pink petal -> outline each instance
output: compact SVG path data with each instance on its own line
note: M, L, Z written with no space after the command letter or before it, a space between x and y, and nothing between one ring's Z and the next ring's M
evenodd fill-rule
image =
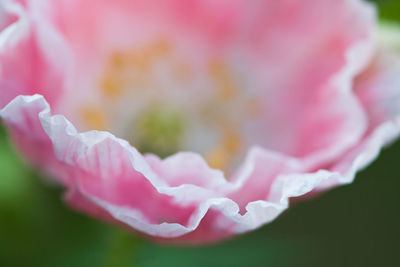
M159 5L152 5L147 1L123 2L101 1L87 14L87 9L78 2L71 1L59 10L64 13L63 30L74 48L78 60L83 59L77 65L90 70L86 62L93 62L97 67L98 61L86 57L103 58L111 50L120 46L124 47L146 38L150 39L161 31L173 36L178 35L200 44L208 44L207 48L202 47L192 48L201 58L232 53L242 53L246 57L233 60L250 60L250 64L263 71L252 70L252 74L263 92L264 122L255 126L253 139L261 142L255 144L298 157L306 157L309 161L319 165L339 155L356 143L367 128L364 111L350 89L352 78L365 66L371 55L374 13L371 7L357 1L312 1L306 4L287 1L258 1L252 5L239 1L229 2L229 6L223 1L216 4L212 1L165 1ZM141 23L146 25L146 35L139 31L133 31L125 26L140 28ZM76 5L80 6L75 20L68 20L70 12L77 11ZM127 39L125 31L132 31L132 35ZM119 14L118 18L108 17L115 13ZM132 16L132 12L139 12L138 16ZM79 28L75 23L87 25ZM296 44L296 49L292 49L292 44ZM109 25L110 21L117 25Z
M258 97L263 99L262 122L254 126L252 137L261 146L297 157L309 157L311 161L327 161L342 153L357 142L367 128L364 111L351 91L351 79L366 65L372 54L374 11L372 7L359 1L310 1L306 3L291 1L256 1L250 5L244 0L227 1L171 0L155 4L139 0L135 1L96 1L96 9L88 2L84 4L79 1L61 1L60 7L55 7L60 16L62 30L74 50L78 72L85 77L74 79L79 83L91 76L90 69L96 69L111 51L163 36L174 39L181 50L186 52L185 56L198 61L218 56L227 57L230 61L249 66L248 75L254 80ZM74 90L83 90L82 85L76 85ZM140 31L145 24L146 32ZM74 20L69 19L73 14Z
M400 58L399 54L392 51L384 51L377 52L376 57L364 73L356 78L354 88L355 92L362 103L368 115L369 123L369 128L357 146L352 149L331 168L334 170L343 173L346 178L340 182L344 183L348 183L352 182L357 171L364 168L377 157L382 147L388 145L399 136L400 132Z
M29 1L20 5L14 0L0 3L0 109L0 114L21 151L30 161L52 175L67 188L66 201L74 207L105 220L111 221L163 241L199 242L214 241L254 229L276 218L289 204L289 198L301 196L313 190L351 182L356 172L375 158L381 147L399 135L399 72L379 54L377 58L379 64L354 80L367 65L372 56L374 13L370 6L360 1L344 0L315 0L307 2L257 0L250 6L247 1L175 0L156 2L143 1L111 1L99 0L95 2L69 1ZM161 32L174 36L183 36L186 44L193 44L191 56L195 61L221 54L250 68L245 74L251 76L263 101L263 123L254 127L254 139L261 142L250 148L243 162L229 178L222 171L211 169L199 154L182 152L162 160L152 155L143 156L127 142L107 132L97 131L81 132L64 116L72 113L77 94L91 94L95 85L83 92L95 68L113 48L129 46L149 34L151 38ZM127 36L126 32L131 28L140 29L141 22L150 27L146 33L139 31ZM51 115L50 105L55 112L63 115Z
M198 184L207 172L218 177L221 173L210 169L203 164L201 158L194 155L184 159L178 155L161 162L154 159L147 159L151 164L126 142L106 132L95 131L80 133L61 115L52 116L47 102L40 96L19 96L1 110L0 115L12 131L17 142L22 135L31 144L42 145L41 149L36 148L31 151L25 146L20 147L23 151L32 152L33 158L41 157L46 153L44 169L57 175L69 191L66 200L75 207L105 219L119 222L149 235L164 238L178 237L199 230L199 232L181 239L187 242L211 241L255 228L266 222L270 221L286 208L289 195L282 196L282 199L274 203L260 200L247 205L245 214L241 215L238 204L226 197L226 193L236 190L240 185L221 179L217 182L209 180L204 184ZM193 166L183 171L173 168L185 160L187 166ZM49 145L53 147L55 155L48 153ZM177 180L169 180L175 176L179 174L183 175ZM158 164L165 164L161 174ZM203 168L203 172L196 172L199 165ZM190 179L184 177L185 172L191 175Z
M63 92L64 88L64 81L69 62L69 52L64 43L61 37L46 20L42 15L35 15L35 11L28 11L13 1L4 1L0 6L0 17L6 16L5 23L0 34L0 60L3 67L0 70L0 107L3 107L16 96L22 95L39 93L45 95L49 102L54 105Z

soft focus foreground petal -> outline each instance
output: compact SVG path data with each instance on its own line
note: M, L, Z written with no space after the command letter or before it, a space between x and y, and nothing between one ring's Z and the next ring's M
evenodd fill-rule
M59 98L62 94L65 87L65 76L67 75L69 64L69 51L60 35L46 19L43 13L35 10L29 10L15 1L6 1L0 3L0 42L0 107L4 107L11 100L18 95L29 95L37 93L45 95L49 102L55 105Z
M106 204L106 211L112 214L113 208L119 205L120 209L132 210L126 217L138 220L140 224L157 225L165 221L173 220L174 222L183 224L194 207L189 203L183 203L175 204L172 197L158 193L151 181L160 187L165 186L164 182L160 181L151 171L142 157L124 141L117 139L110 134L103 132L90 132L78 134L73 126L62 116L51 116L48 104L41 96L36 95L28 97L19 96L8 104L5 108L1 110L0 115L13 134L17 132L16 141L21 136L25 135L25 141L30 136L34 145L42 145L41 149L37 147L33 152L37 158L41 156L40 151L46 151L50 143L51 150L50 157L43 158L46 162L44 169L50 171L52 156L58 167L52 174L61 179L64 185L68 186L70 192L84 192L87 200L91 200L91 209L96 210L102 207L97 205L101 202ZM163 233L166 237L171 237L171 233L167 228ZM92 199L99 199L97 203L93 203ZM150 178L144 177L143 172ZM85 210L92 214L92 210ZM28 148L22 147L23 151Z
M279 174L283 170L278 167L276 173L272 173L272 177L280 177L281 184L275 183L269 201L258 200L250 203L241 211L238 203L220 194L223 186L227 192L244 184L219 181L217 188L213 185L191 185L188 179L184 185L180 185L179 179L168 182L175 183L172 187L159 178L159 170L149 167L162 163L155 159L151 159L152 163L148 164L136 151L125 142L107 133L97 132L77 133L74 127L61 116L50 116L49 107L40 95L31 97L18 97L2 110L0 114L10 128L16 130L24 126L45 143L52 139L58 162L58 177L64 177L63 181L68 188L67 201L77 208L107 220L122 224L154 237L159 237L161 241L167 241L163 238L181 237L174 242L200 242L213 241L256 228L263 224L272 220L287 208L289 197L302 195L310 191L323 181L331 179L341 179L339 173L321 171L304 175L292 174L289 178ZM282 162L286 162L286 169L295 170L301 168L293 158L288 164L287 158L281 158ZM173 169L174 163L167 163L169 169L161 175L179 173ZM255 148L253 154L254 159L267 156ZM202 162L188 162L188 166L196 166ZM269 155L270 159L279 159L279 155ZM26 117L31 117L31 122L26 124ZM39 129L42 125L48 134ZM251 160L249 165L258 162ZM214 171L205 169L205 173ZM210 190L208 194L203 193Z
M65 199L76 208L107 220L113 221L156 238L172 238L183 237L175 241L188 242L200 242L213 241L255 228L272 220L287 207L291 191L286 189L287 193L281 194L281 199L271 202L261 200L248 204L245 211L241 211L238 204L226 196L227 192L231 192L241 187L241 183L232 183L220 177L221 173L208 168L199 156L192 155L184 159L175 156L178 163L184 161L187 168L177 169L173 157L161 163L157 158L144 158L126 142L106 132L95 131L80 133L61 115L51 116L49 106L42 96L18 96L0 111L0 115L24 152L29 149L25 146L28 139L28 145L34 144L42 147L33 149L33 158L41 157L46 163L43 168L59 178L69 191ZM209 177L216 177L216 181L211 181ZM206 182L202 182L201 177L206 178ZM190 179L184 176L190 174ZM23 144L18 142L22 138Z
M50 139L43 129L38 117L38 114L43 110L48 108L47 102L42 101L41 97L36 95L31 97L18 97L11 101L7 106L0 110L0 116L3 122L7 127L14 142L22 153L28 160L28 162L41 169L47 172L51 177L63 183L64 176L59 161L55 158L52 144Z

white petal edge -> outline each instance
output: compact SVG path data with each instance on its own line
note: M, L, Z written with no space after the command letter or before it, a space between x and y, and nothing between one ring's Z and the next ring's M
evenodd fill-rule
M168 238L178 237L193 231L198 227L206 213L211 209L221 212L226 220L233 222L235 226L232 231L238 233L249 231L273 220L289 206L289 198L303 195L311 191L323 182L333 180L340 184L350 183L354 178L356 172L371 162L378 154L382 146L396 137L400 132L400 119L385 123L378 127L361 153L355 158L350 167L343 173L321 170L314 173L283 175L278 176L273 190L279 191L277 199L268 201L262 200L254 201L247 204L245 213L241 215L239 211L239 206L232 200L223 196L213 197L210 193L210 198L201 202L195 212L191 215L188 225L184 226L180 224L174 223L149 224L140 211L122 206L113 205L91 195L78 188L83 195L89 200L106 211L117 220L147 234ZM56 156L61 161L67 164L72 164L68 155L61 153L72 141L79 141L82 145L81 149L87 149L107 138L111 139L121 145L130 156L133 168L144 175L160 193L179 198L187 189L202 194L209 189L201 188L194 185L187 184L176 187L170 187L152 172L147 163L136 149L130 146L127 142L116 137L109 133L96 131L78 133L73 125L63 115L51 115L49 106L43 97L39 95L33 96L18 96L0 111L0 116L8 123L17 123L20 118L15 115L20 107L33 105L42 107L39 117L45 131L53 142ZM228 188L240 186L226 181L224 185Z

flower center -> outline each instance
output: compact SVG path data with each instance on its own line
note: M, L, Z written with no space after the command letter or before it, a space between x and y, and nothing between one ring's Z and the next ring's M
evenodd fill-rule
M177 152L182 149L182 141L185 129L185 119L182 113L173 109L174 108L162 107L157 106L144 111L140 114L134 124L132 131L132 140L130 140L142 153L152 153L157 154L162 157L165 157Z
M119 50L111 54L104 70L99 77L99 96L102 109L85 107L82 112L82 116L88 128L109 130L128 140L143 153L151 152L162 157L168 156L180 150L195 151L203 154L213 168L228 169L243 154L251 139L247 131L249 120L260 116L260 99L250 92L242 89L249 87L245 80L235 73L228 61L222 57L194 60L186 56L172 46L171 42L160 39L130 50Z

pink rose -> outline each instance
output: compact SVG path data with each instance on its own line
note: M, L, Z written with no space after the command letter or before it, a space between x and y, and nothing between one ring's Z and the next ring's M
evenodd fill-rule
M167 0L163 1L129 0L0 0L0 115L20 151L31 163L40 168L67 189L65 200L74 208L159 240L181 242L210 242L254 229L273 220L288 207L289 198L352 182L356 172L369 164L378 154L381 148L400 134L400 56L394 52L393 43L378 44L376 34L375 8L366 2L355 0L253 0Z

